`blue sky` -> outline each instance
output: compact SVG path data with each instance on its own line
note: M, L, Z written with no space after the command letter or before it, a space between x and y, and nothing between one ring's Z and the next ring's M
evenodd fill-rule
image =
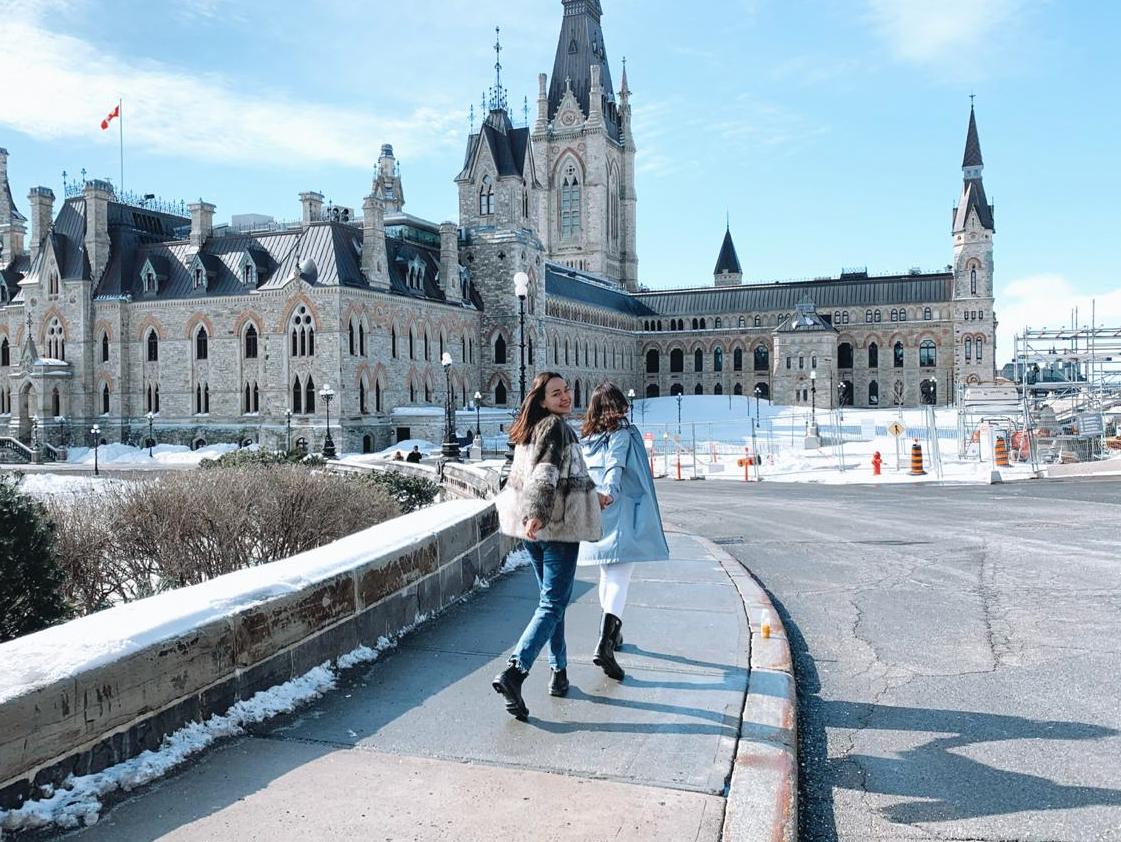
M1075 305L1088 321L1091 297L1098 300L1098 322L1121 323L1117 257L1121 171L1118 158L1121 4L1096 0L739 0L687 4L665 0L603 0L606 47L617 83L624 54L634 95L641 282L653 288L709 285L727 213L747 279L768 280L834 275L843 267L866 266L873 272L940 268L951 260L950 213L959 191L970 91L975 92L987 190L996 207L998 358L1011 354L1011 333L1025 324L1061 326ZM247 211L296 218L299 191L316 188L338 203L360 208L381 143L391 142L401 163L408 211L436 221L456 216L455 175L461 165L470 106L493 81L494 25L502 26L504 81L517 119L526 95L533 115L537 73L551 70L561 14L560 0L387 2L224 0L0 0L5 47L0 53L0 145L10 150L9 174L18 205L26 213L28 188L43 183L61 194L61 170L118 179L117 135L97 126L121 95L125 101L126 188L217 204L219 220Z

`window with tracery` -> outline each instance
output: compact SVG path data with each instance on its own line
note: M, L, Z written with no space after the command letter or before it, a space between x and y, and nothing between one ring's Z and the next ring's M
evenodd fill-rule
M492 183L489 175L484 175L481 182L479 194L479 215L489 215L493 213L494 201L494 192Z
M575 165L570 163L566 167L561 188L560 207L560 224L562 236L573 236L580 232L580 214L581 190Z
M314 334L313 319L306 306L301 305L293 316L291 324L290 339L290 355L294 357L314 356Z

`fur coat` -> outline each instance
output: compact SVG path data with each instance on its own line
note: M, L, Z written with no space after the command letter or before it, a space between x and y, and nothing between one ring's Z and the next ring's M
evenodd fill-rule
M563 542L598 541L602 536L599 502L585 463L579 441L575 433L561 416L550 415L535 425L530 443L517 445L507 484L496 500L501 532L526 540L525 525L530 518L538 518L545 524L536 534L535 541L558 541Z

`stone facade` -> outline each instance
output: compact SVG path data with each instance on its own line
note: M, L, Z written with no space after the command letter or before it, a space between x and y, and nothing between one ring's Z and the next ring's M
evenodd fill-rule
M105 441L145 442L150 422L157 442L227 442L321 446L328 423L321 387L332 386L331 423L340 450L381 449L405 434L439 439L448 381L454 406L464 409L479 390L485 406L515 408L520 392L521 319L525 324L526 380L547 367L570 379L581 408L595 385L608 378L641 396L687 393L760 395L782 403L905 405L948 400L957 385L994 379L993 213L984 196L975 121L971 112L961 197L953 215L953 262L944 272L872 278L858 271L815 282L746 283L728 230L711 286L655 292L638 287L631 94L624 69L617 95L612 89L597 0L566 0L552 79L541 74L536 123L515 129L498 82L484 124L469 136L463 169L456 177L460 220L436 224L404 212L404 187L391 146L384 146L361 211L325 206L318 192L300 194L300 221L244 231L214 224L215 207L200 200L186 212L158 211L120 196L103 180L67 186L57 215L53 191L38 186L29 193L31 236L7 186L7 152L0 157L0 434L61 444L87 444L94 423ZM529 279L524 302L515 295L514 276L523 271ZM461 412L457 422L465 433L473 414ZM453 359L448 374L440 364L445 350Z

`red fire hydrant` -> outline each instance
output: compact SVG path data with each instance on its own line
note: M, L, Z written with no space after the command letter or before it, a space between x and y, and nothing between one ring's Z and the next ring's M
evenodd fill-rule
M877 450L874 454L872 459L873 475L877 476L881 475L881 471L882 459L880 454Z

